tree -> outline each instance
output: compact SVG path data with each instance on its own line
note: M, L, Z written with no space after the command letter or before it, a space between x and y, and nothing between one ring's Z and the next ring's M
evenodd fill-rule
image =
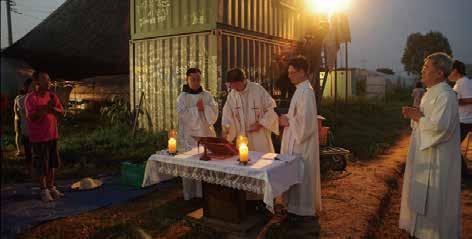
M414 33L410 34L407 40L406 44L401 61L404 66L405 71L414 75L419 76L420 74L424 59L429 55L436 52L444 52L452 56L452 51L448 39L441 33L432 31L424 35L420 33Z
M376 71L382 73L389 75L393 75L395 74L393 70L389 68L377 68Z

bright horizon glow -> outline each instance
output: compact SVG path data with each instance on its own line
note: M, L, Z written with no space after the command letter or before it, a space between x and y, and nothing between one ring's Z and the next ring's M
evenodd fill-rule
M345 11L349 8L350 2L350 0L305 0L306 5L311 13L322 13L331 15L332 14Z

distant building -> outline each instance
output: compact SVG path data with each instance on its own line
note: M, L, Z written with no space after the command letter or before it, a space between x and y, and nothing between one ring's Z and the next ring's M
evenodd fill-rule
M340 99L343 99L355 96L364 96L368 98L383 98L390 87L402 87L400 88L410 87L414 82L410 79L396 75L390 75L375 71L365 70L367 69L350 68L346 78L346 71L342 69L337 70L337 74L333 71L329 73L323 95L323 97L330 98L336 97ZM320 75L321 79L324 79L324 71Z

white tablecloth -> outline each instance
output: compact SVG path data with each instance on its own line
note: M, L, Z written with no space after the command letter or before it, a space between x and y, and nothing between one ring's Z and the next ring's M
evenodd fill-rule
M274 203L274 199L289 189L292 185L300 183L303 179L303 159L297 155L289 155L267 154L256 152L249 152L249 162L247 166L240 165L237 160L240 157L236 156L222 160L201 161L199 159L204 149L195 148L190 151L174 156L169 155L164 151L160 151L150 157L147 162L142 186L145 187L168 179L174 176L178 176L220 185L233 188L252 192L263 195L263 200L269 210L273 212ZM274 160L275 156L281 160Z

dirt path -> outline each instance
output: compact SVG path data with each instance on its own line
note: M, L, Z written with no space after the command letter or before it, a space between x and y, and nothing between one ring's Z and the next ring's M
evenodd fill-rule
M393 190L388 205L378 223L378 227L374 228L370 233L371 238L402 239L409 239L408 234L398 228L398 224L401 198L401 190L403 182L403 178L400 178L398 182L398 186ZM472 177L470 177L463 179L461 197L462 223L462 238L467 239L472 239ZM469 145L468 155L467 159L472 159L472 145ZM472 166L472 161L468 160L469 170ZM461 149L465 150L465 143Z
M406 133L391 149L387 154L374 161L351 164L347 170L350 173L344 177L324 182L322 186L322 193L323 211L320 217L321 234L321 238L364 238L368 232L379 220L379 209L384 207L388 202L392 189L401 175L401 169L405 159L409 141L409 137Z
M320 218L321 238L377 238L396 239L409 238L408 234L398 228L401 194L401 189L403 181L403 171L408 149L410 137L406 133L386 154L374 161L365 163L353 164L347 169L350 174L337 180L329 180L322 185L323 212ZM463 181L461 198L462 208L462 238L472 239L472 176ZM468 158L472 160L472 145L469 145ZM472 165L472 161L468 161L469 169ZM465 150L465 143L462 150Z
M399 180L400 187L395 190L392 194L390 203L385 211L384 217L379 221L379 227L374 230L371 235L372 238L401 239L409 239L408 234L398 228L398 223L400 207L401 193L401 186L402 180ZM461 196L462 210L462 238L467 239L472 239L472 186L471 179L468 179L469 182L463 185Z

